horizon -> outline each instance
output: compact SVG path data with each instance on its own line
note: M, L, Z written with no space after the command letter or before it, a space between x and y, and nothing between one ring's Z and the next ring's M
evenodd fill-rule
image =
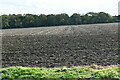
M25 13L25 14L21 14L22 16L27 14L31 14L31 15L46 15L47 16L47 15L50 15L53 14L53 15L58 15L58 14L67 14L69 17L72 16L73 14L76 14L76 13L73 13L70 15L66 13L56 13L56 14L50 13L50 14L32 14L32 13ZM14 12L13 14L0 14L1 17L2 15L19 15L20 13L15 14ZM77 13L77 14L80 14L80 16L84 16L86 14L90 12L86 12L87 13L81 14L81 13ZM118 15L112 15L106 12L103 12L109 14L110 16L118 16ZM99 13L99 12L93 12L93 13ZM92 11L91 11L92 12Z

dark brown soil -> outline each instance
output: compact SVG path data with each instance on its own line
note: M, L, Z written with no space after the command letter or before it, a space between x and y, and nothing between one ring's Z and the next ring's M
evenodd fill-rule
M106 24L86 25L69 26L49 27L35 28L15 29L11 29L3 30L2 43L2 65L3 67L14 66L18 66L37 67L52 67L69 66L67 67L74 66L88 65L95 64L104 66L111 65L115 65L119 64L119 61L118 56L119 58L118 51L118 24L116 23L112 24Z

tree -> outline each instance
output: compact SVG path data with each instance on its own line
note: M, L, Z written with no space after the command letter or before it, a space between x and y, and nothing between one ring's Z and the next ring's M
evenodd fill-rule
M111 17L108 13L100 12L99 11L98 16L97 22L100 23L105 23L112 22L112 18L113 20L112 15Z
M24 14L23 17L23 26L26 27L31 27L35 26L34 23L34 18L32 14Z
M87 15L89 14L86 14L84 15L81 16L82 21L81 19L82 23L83 24L89 24L90 18L91 17Z
M91 24L92 24L97 22L98 14L99 13L90 12L86 14L89 18L88 19L88 23Z
M77 13L75 13L71 16L69 18L68 14L66 14L64 13L55 15L53 14L46 15L42 14L38 15L28 14L21 15L23 14L18 14L16 15L17 14L2 15L2 21L3 27L1 27L6 29L11 28L19 28L34 27L49 26L64 25L72 25L87 24L103 23L118 22L120 22L120 15L118 16L112 16L107 13L103 12L96 13L94 12L89 12L84 15L81 15Z
M9 20L9 24L10 26L8 27L12 28L16 28L15 23L16 25L16 15L15 14L11 15L11 13L8 18Z
M2 15L2 28L5 29L10 28L9 22L8 15L4 15L6 14Z
M56 24L56 20L55 15L51 14L49 15L47 15L47 26L55 26Z
M43 14L42 14L39 16L39 20L40 26L47 26L47 16Z
M82 20L81 22L81 18L80 14L74 13L70 18L70 24L74 25L72 24L76 25L81 24Z
M69 18L68 14L62 13L64 14L60 14L56 15L56 24L59 25L67 25L68 23Z
M15 20L16 18L15 24L16 28L22 28L23 26L23 18L22 14L17 14Z

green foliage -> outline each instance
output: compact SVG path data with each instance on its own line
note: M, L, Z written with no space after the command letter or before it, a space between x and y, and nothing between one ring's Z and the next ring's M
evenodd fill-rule
M80 14L74 13L70 18L70 24L75 25L81 24L81 18Z
M92 77L99 78L120 78L120 74L119 76L120 70L118 69L107 69L109 70L104 70L98 71L92 74L94 76Z
M2 69L1 68L0 72L2 72L0 76L2 79L3 80L24 80L22 79L27 80L39 80L37 79L41 80L40 79L44 80L45 78L45 80L50 79L58 80L60 79L64 80L75 79L73 80L80 78L80 79L87 78L90 80L92 80L89 78L93 78L98 80L99 79L105 79L112 80L113 78L117 80L118 79L120 79L119 71L120 73L120 71L118 67L107 69L99 70L86 67L86 68L81 67L75 68L35 68L19 67L10 67Z
M64 13L62 14L56 14L58 15L51 14L47 15L41 14L40 15L26 14L22 15L20 14L14 15L16 14L4 15L6 14L2 15L2 21L3 27L2 27L3 29L14 28L20 28L35 27L53 26L66 25L72 25L87 24L103 23L119 22L118 18L120 17L118 16L112 16L107 13L103 12L96 13L92 12L90 12L84 15L81 15L77 13L72 14L74 15L68 16L69 15Z

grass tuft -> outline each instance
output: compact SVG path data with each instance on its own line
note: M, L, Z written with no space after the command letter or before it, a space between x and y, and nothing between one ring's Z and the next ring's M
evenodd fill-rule
M65 67L59 68L43 68L27 67L12 67L4 68L0 70L1 74L0 76L1 80L26 80L30 79L28 80L44 79L45 77L45 80L53 78L52 79L60 80L58 79L61 79L66 80L67 78L72 79L78 79L82 78L81 79L85 78L100 79L104 79L108 80L106 79L113 80L119 80L120 78L120 70L118 66L104 67L101 68L101 66L93 65L86 67L75 67L69 68ZM100 69L98 68L99 66L100 68Z

